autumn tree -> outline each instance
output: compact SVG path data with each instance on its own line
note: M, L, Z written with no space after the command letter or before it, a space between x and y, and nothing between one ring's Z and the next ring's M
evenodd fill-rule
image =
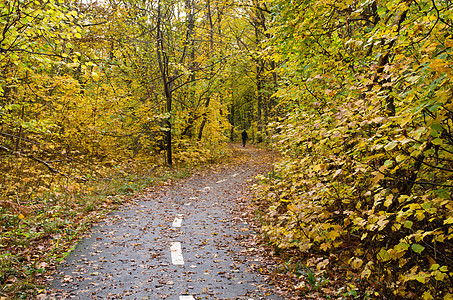
M262 1L238 1L236 5L240 19L230 25L230 30L235 39L231 46L237 50L237 61L233 62L231 75L235 76L233 81L238 83L237 93L232 99L232 105L230 109L232 125L240 127L243 129L249 128L253 138L260 142L267 137L267 133L263 132L269 122L277 117L277 102L275 97L273 97L277 87L277 74L275 70L276 64L272 56L272 47L267 47L264 42L272 36L267 29L272 17L266 3ZM253 84L252 90L248 87Z
M24 245L31 246L42 237L48 238L57 232L63 237L73 238L77 231L65 230L77 216L82 217L110 202L105 196L118 178L126 182L118 190L129 192L137 177L153 177L156 169L165 164L194 165L214 160L228 153L225 143L230 129L228 121L229 94L223 87L228 78L228 66L235 50L231 48L229 26L236 18L235 8L230 1L205 0L157 0L137 1L127 0L91 1L30 1L4 1L0 3L0 171L0 226L2 246L0 283L15 281L0 293L10 292L16 284L28 282L33 275L12 268L24 261ZM58 249L59 237L47 245L50 253ZM7 264L12 273L2 271ZM49 228L49 232L41 232L41 228Z
M176 159L177 163L206 160L224 152L222 145L230 128L227 121L228 99L222 87L227 59L231 56L230 45L224 35L230 21L227 12L233 9L230 3L222 1L112 1L101 2L10 1L1 4L2 18L1 69L1 146L7 179L1 183L10 194L48 185L57 177L82 182L97 176L106 176L109 168L128 160L146 161L158 165L165 149L166 163L171 164ZM34 177L26 186L15 185L24 177ZM23 162L22 171L16 170Z

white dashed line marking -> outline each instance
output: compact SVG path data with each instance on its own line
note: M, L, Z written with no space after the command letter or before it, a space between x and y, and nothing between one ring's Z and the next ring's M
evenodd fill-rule
M216 182L218 184L228 181L225 179L222 180L220 180Z
M179 242L172 242L170 246L170 250L172 262L173 265L184 265L184 261L182 253L181 243ZM183 218L183 214L177 214L172 224L173 228L180 228L182 225ZM180 297L179 295L179 300L195 300L194 296L188 295L181 295ZM197 198L196 197L192 197L188 199L191 200L197 200ZM190 203L192 202L187 202L183 204L187 206L192 204Z
M181 227L183 219L183 215L182 214L178 214L175 218L172 224L172 227L179 228Z
M184 261L182 253L181 244L180 242L172 242L170 248L172 263L174 265L184 265Z

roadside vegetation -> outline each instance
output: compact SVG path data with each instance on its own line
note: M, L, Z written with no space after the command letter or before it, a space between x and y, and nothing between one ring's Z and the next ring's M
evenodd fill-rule
M262 210L263 232L276 252L291 252L291 269L305 284L300 293L315 289L323 292L323 282L340 278L349 283L337 297L350 293L348 298L403 299L453 299L452 279L453 219L452 181L453 169L452 34L453 9L451 1L289 1L272 0L268 6L273 12L268 32L270 55L279 65L278 73L282 83L275 95L286 115L269 126L278 147L285 157L268 178L263 178L259 196L266 205ZM332 295L326 289L324 295Z

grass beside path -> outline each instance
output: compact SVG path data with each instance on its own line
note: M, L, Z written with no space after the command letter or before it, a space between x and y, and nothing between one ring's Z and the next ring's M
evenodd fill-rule
M92 226L102 220L105 215L125 205L130 205L144 189L154 186L167 185L174 180L188 177L194 172L214 167L215 165L231 163L238 159L236 155L231 155L215 163L193 166L155 167L148 171L145 167L117 169L111 177L89 181L81 185L68 186L65 190L48 194L44 197L35 200L35 204L25 205L19 202L0 201L0 300L13 299L35 299L45 287L46 278L55 268L74 248L76 244Z
M25 205L19 202L0 201L0 300L13 299L34 299L45 289L46 278L55 268L74 248L76 244L92 226L102 220L109 213L125 205L131 205L143 190L154 186L167 185L175 180L187 177L196 172L201 172L228 165L241 163L247 160L253 160L253 151L260 150L251 145L244 148L239 144L230 144L230 154L212 164L201 164L194 166L154 167L150 170L144 166L125 167L116 169L112 176L100 179L93 179L78 185L68 185L65 190L48 194L36 200L34 204ZM266 161L261 163L272 163L275 158L271 155L264 155Z

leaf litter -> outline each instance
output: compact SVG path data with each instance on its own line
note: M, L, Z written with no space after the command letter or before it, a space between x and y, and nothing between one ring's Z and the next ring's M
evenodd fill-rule
M244 149L236 146L233 159L221 166L216 166L199 171L189 178L166 185L150 188L135 199L133 207L127 207L109 215L106 220L91 231L90 237L81 241L49 280L49 288L41 294L47 299L77 298L82 299L164 299L177 295L191 295L196 299L296 299L289 289L279 287L281 277L276 276L277 261L272 258L257 233L257 224L253 224L252 203L253 197L250 188L255 176L269 171L270 165L274 158L272 152L251 148ZM175 266L170 263L170 244L176 241L181 242L185 266ZM176 215L183 215L183 226L179 229L172 228L172 223Z

